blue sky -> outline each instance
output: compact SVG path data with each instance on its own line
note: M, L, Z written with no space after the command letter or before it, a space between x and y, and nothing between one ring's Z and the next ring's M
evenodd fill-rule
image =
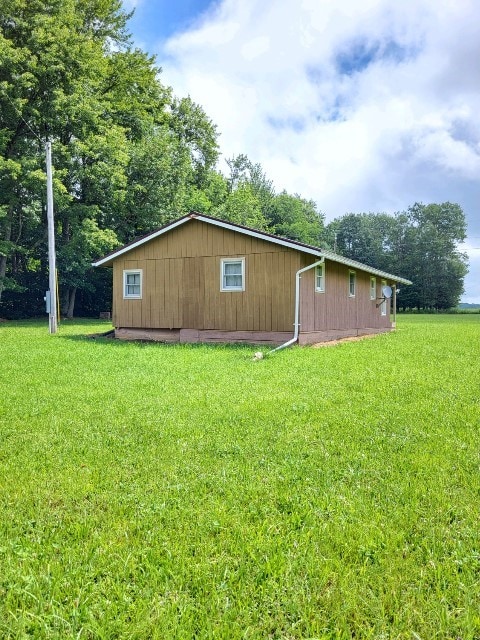
M218 127L222 154L219 169L225 169L224 159L243 152L261 165L276 187L314 200L328 221L348 212L400 212L416 202L458 202L464 210L468 221L468 239L463 248L470 256L470 272L466 280L465 301L480 302L480 70L480 3L476 0L310 0L214 0L125 0L125 8L137 7L129 26L136 45L158 58L163 80L180 96L191 95Z
M141 0L135 3L131 1L123 3L128 7L135 5L135 12L129 24L131 32L134 33L136 42L143 43L142 48L151 52L160 46L163 41L176 33L188 30L212 3L212 0Z

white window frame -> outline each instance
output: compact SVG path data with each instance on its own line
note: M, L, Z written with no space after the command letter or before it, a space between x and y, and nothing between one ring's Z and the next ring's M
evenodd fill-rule
M125 269L123 272L123 299L142 299L143 287L143 269ZM127 279L128 275L140 275L140 280L139 287L140 291L139 294L131 294L127 293Z
M230 258L221 258L220 263L220 291L225 292L240 292L245 291L245 257L234 257ZM240 286L227 286L225 283L225 264L240 263L241 265L241 277L242 281Z
M381 312L381 316L385 316L387 315L387 299L384 298L381 303L380 306ZM385 280L381 280L381 292L383 297L383 288L387 285L387 281ZM388 300L389 303L391 301L389 300Z
M353 270L349 270L348 285L349 297L354 298L356 293L356 272Z
M325 264L321 264L316 266L315 273L315 291L321 293L325 292Z
M370 300L376 300L377 295L376 292L376 278L374 277L370 277Z

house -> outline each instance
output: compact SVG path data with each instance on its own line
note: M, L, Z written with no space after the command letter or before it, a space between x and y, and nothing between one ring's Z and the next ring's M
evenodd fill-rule
M297 342L301 345L348 337L389 331L396 325L390 319L391 293L395 310L396 283L411 284L408 280L378 270L328 251L198 213L192 212L96 261L93 266L113 267L113 321L116 337L124 339L148 339L167 342L238 342L280 344Z

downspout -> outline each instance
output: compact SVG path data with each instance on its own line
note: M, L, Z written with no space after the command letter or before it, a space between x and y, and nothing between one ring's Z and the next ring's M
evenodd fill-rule
M300 324L299 320L300 312L300 282L302 273L324 263L325 257L322 257L320 260L297 271L296 274L295 303L295 310L294 333L293 338L283 344L268 352L267 355L269 354L287 347L295 343L298 339L299 330Z
M393 286L393 320L392 327L396 329L396 305L397 307L396 300L397 288L396 283Z

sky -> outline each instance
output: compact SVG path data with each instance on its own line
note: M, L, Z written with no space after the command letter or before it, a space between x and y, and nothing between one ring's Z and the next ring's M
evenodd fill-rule
M403 211L416 202L457 202L464 210L468 223L467 241L460 248L468 253L470 265L462 301L480 304L480 2L473 0L244 0L124 0L125 9L136 9L129 26L135 45L156 57L162 72L160 79L180 97L190 95L218 127L221 154L220 170L227 170L223 160L244 152L252 162L260 164L278 192L284 189L315 201L328 221L348 213Z

